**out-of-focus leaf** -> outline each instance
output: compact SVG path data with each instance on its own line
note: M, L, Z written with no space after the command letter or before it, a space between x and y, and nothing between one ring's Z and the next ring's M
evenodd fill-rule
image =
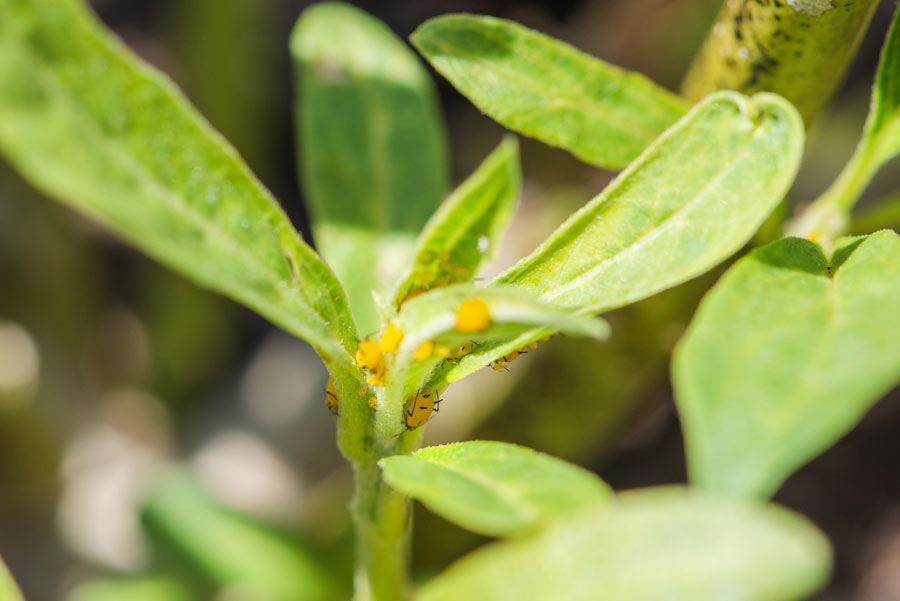
M575 214L530 255L496 278L497 282L515 285L545 302L589 313L607 311L631 303L704 273L744 245L786 193L798 168L804 137L803 125L795 110L784 100L768 93L749 98L732 92L720 92L699 103L600 194ZM533 333L515 340L496 343L497 349L481 348L483 354L467 356L445 376L450 382L545 334Z
M735 494L764 497L773 493L792 472L830 446L854 426L870 406L900 379L900 235L884 230L868 237L842 240L829 263L816 243L791 237L762 247L736 263L706 296L675 353L672 370L677 402L684 429L691 481L703 487Z
M389 438L396 435L404 422L402 414L403 404L428 383L429 377L438 365L447 361L436 351L424 357L416 358L422 343L431 343L453 349L467 343L476 345L470 354L480 354L480 344L491 340L512 338L541 326L573 335L601 338L608 336L609 328L605 321L594 317L581 315L537 301L528 294L509 286L477 286L473 284L459 284L430 291L405 303L395 321L404 334L396 350L387 354L385 386L378 388L378 408L375 414L375 430L381 437ZM484 328L477 331L460 331L457 320L459 311L463 304L473 302L482 303L489 318Z
M348 360L355 342L355 330L343 291L333 274L298 235L274 199L253 176L234 150L213 130L166 78L135 57L101 26L80 0L0 0L0 150L31 184L102 223L158 260L197 282L246 304L288 331L310 342L328 360Z
M514 138L510 137L503 141L472 175L455 190L428 222L419 238L413 264L396 288L393 304L400 305L413 291L422 292L431 288L467 281L492 257L515 210L521 191L521 173L518 154L518 144Z
M239 589L269 601L326 600L335 598L336 594L329 575L310 552L280 533L216 505L194 484L181 474L170 473L159 482L144 503L142 517L145 527L153 534L163 540L219 587Z
M595 475L569 463L521 446L491 441L472 441L422 449L411 455L394 456L381 460L385 479L392 488L421 501L433 511L467 529L490 536L514 536L528 533L590 505L599 505L611 496L611 490Z
M447 190L446 142L433 83L413 51L381 22L357 8L341 3L320 3L306 10L298 21L291 38L291 52L295 62L297 90L295 111L299 168L311 210L317 247L347 289L351 305L362 332L372 332L379 326L371 291L387 292L408 265L417 235Z
M824 585L830 567L830 551L826 539L807 519L783 509L706 496L696 491L673 489L649 489L623 494L593 510L582 510L571 519L528 538L496 543L467 556L426 584L416 596L415 601L454 601L473 598L482 601L556 601L562 599L572 601L716 601L735 598L744 601L789 601L804 598Z
M178 581L165 577L145 577L147 578L93 580L80 585L67 597L67 601L191 601L192 597L188 589Z
M0 560L0 601L25 601L15 581L2 560Z
M452 14L434 18L421 25L411 36L411 40L433 66L480 109L505 126L554 146L562 147L586 162L607 168L622 168L637 156L665 129L677 120L690 106L683 99L657 86L640 74L623 71L564 43L508 20L465 14Z

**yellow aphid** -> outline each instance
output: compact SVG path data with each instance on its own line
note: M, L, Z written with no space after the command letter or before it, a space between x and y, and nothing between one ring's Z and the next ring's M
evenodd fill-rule
M438 406L442 399L437 398L437 392L431 393L418 393L411 403L405 414L406 426L408 430L413 430L419 427L427 421L433 412L438 410Z
M384 356L378 344L373 339L364 339L359 342L355 358L358 365L370 372L367 376L366 380L369 385L382 385L384 382L384 376L386 368L386 364Z
M447 359L455 359L467 355L472 352L476 345L474 342L466 342L450 350L445 357Z
M520 350L516 350L504 356L497 359L490 364L492 369L499 371L499 370L506 369L510 362L514 360L524 353L524 352Z
M370 409L375 410L377 406L377 400L376 396L372 396L368 399L367 403Z
M355 357L357 365L371 371L376 372L383 368L385 362L383 354L377 343L370 338L359 341Z
M402 328L396 322L389 322L383 331L378 341L378 348L384 353L390 353L396 350L402 340L404 333Z
M483 331L488 328L491 322L490 312L488 306L484 301L477 299L467 299L458 306L456 312L456 330L463 333L474 333Z
M338 399L335 387L334 386L333 379L329 377L326 384L325 395L325 404L332 413L337 413L338 403Z
M446 359L450 355L451 351L450 347L442 344L436 344L434 348L434 354L442 358Z
M419 345L416 349L414 353L414 358L419 361L422 361L430 357L433 353L435 348L435 343L429 340L426 340Z

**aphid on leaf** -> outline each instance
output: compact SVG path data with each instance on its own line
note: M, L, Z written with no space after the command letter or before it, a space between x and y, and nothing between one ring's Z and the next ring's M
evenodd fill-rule
M338 410L338 399L335 387L334 386L333 379L329 377L326 384L325 395L325 401L326 405L331 412L336 415Z
M430 417L432 413L439 411L439 405L442 400L438 397L438 393L435 391L431 393L417 393L406 412L405 417L406 426L408 430L413 430L424 424Z
M519 350L516 350L504 356L497 359L490 364L491 368L496 371L507 369L507 365L520 356L528 352L524 349Z

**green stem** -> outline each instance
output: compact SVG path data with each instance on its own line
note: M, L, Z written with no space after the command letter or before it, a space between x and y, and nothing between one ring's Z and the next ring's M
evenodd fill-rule
M682 84L682 92L689 100L697 100L716 90L731 89L748 94L759 91L769 91L784 96L797 107L808 126L812 119L832 96L857 50L879 0L809 0L793 2L758 0L726 0L707 39Z
M821 244L827 251L832 247L835 239L849 230L850 212L877 171L881 163L877 158L878 144L864 142L859 145L851 158L839 175L824 193L815 201L797 218L786 226L786 234L806 238Z
M377 463L354 463L355 490L351 508L357 539L357 560L354 601L401 601L408 598L407 549L410 522L407 498L391 489L383 480L381 470Z

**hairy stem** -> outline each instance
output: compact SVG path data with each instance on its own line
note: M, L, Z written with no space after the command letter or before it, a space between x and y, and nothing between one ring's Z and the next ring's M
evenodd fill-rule
M394 491L383 481L380 467L375 463L354 463L355 490L351 508L357 539L357 559L354 601L402 601L408 598L407 581L409 522L408 501L406 497Z
M784 96L796 106L808 125L837 89L850 62L856 52L878 2L874 0L725 0L724 5L710 33L681 86L683 93L688 99L697 100L716 90L731 89L746 93L769 91Z

